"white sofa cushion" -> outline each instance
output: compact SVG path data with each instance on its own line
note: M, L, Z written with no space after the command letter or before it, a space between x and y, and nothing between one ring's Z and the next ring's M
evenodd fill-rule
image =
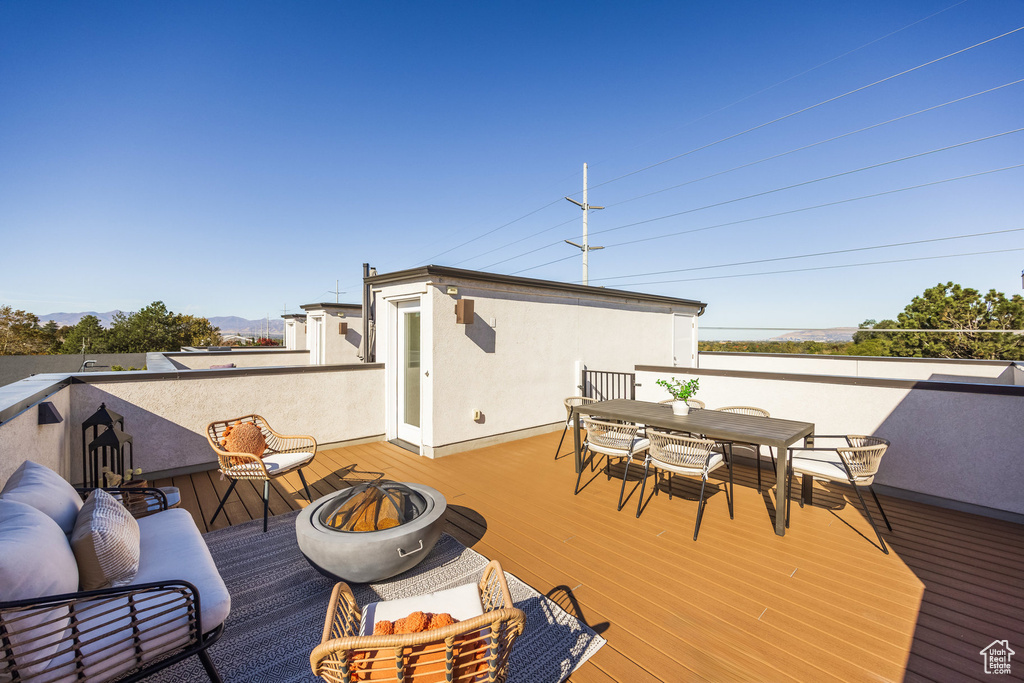
M230 595L219 573L206 544L190 513L186 509L179 508L167 510L138 519L141 536L140 568L132 584L160 581L183 580L193 584L199 591L201 598L201 615L203 631L210 631L224 622L230 610Z
M77 592L79 582L77 565L65 534L53 519L31 505L3 498L0 502L0 603ZM8 623L8 628L18 632L8 634L16 657L28 650L38 650L26 655L18 663L28 666L20 671L24 679L45 668L57 650L61 634L67 623L67 607L38 611L21 621L19 627ZM20 644L31 638L41 638L29 646ZM44 638L45 633L56 633ZM40 625L53 621L47 626Z
M144 599L140 593L135 602L136 618L144 624L139 636L138 653L127 598L80 605L75 612L87 625L104 624L103 629L91 632L88 641L81 646L82 674L89 679L108 680L186 645L188 641L187 618L181 602L166 604L168 598ZM209 632L224 622L230 609L230 596L215 566L204 541L190 514L184 509L172 509L138 519L141 541L140 566L132 585L156 582L185 581L196 587L200 596L202 631ZM41 679L47 683L75 683L78 679L74 662L75 652L66 652L55 658Z
M8 480L0 493L0 499L17 501L31 505L51 517L58 524L65 534L70 534L75 526L78 513L83 504L81 496L72 486L53 470L27 459L17 469Z
M404 618L417 611L436 614L441 613L449 613L456 621L464 621L484 614L478 584L468 584L423 595L389 601L370 603L363 610L360 631L360 635L372 635L376 624L381 621L395 621Z
M92 590L126 585L132 583L139 568L140 558L140 531L138 523L121 503L102 489L95 489L90 494L80 512L70 539L72 549L78 562L81 590Z

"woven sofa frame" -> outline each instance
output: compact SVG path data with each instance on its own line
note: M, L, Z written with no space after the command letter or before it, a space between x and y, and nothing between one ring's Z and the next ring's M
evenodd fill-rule
M221 679L206 651L223 634L223 623L208 633L202 630L200 596L196 586L186 581L162 581L120 587L78 592L0 603L0 680L46 682L73 676L83 682L116 680L120 683L132 683L197 654L211 681L221 683ZM143 655L150 657L152 652L142 650L143 638L149 633L161 633L171 621L160 619L168 614L173 621L180 618L182 609L187 618L187 632L179 642L164 646L155 660L143 661ZM16 645L19 654L16 658L11 638L19 633L21 621L60 608L67 608L67 618L61 616L46 624L33 624L29 629L33 634L30 639L19 638ZM86 673L82 649L95 639L110 637L111 631L106 628L110 619L122 621L126 607L131 617L113 633L124 634L118 640L88 653L90 670ZM159 511L168 509L165 494L157 488L141 487L122 488L109 487L106 492L150 496L159 503ZM21 672L44 661L49 661L72 652L74 658L53 672L34 673L25 678ZM129 642L134 652L134 667L114 674L109 673L113 666L121 667ZM32 644L48 651L44 657L33 657ZM78 489L84 495L92 489ZM102 655L109 651L109 660ZM56 635L60 640L49 640Z
M479 587L484 614L449 626L417 633L382 636L359 636L361 611L349 586L342 581L335 585L329 604L321 643L311 652L310 661L313 672L330 683L352 683L360 681L417 683L418 680L473 681L500 683L506 680L511 646L524 630L525 614L513 606L503 571L498 561L492 561L484 568Z

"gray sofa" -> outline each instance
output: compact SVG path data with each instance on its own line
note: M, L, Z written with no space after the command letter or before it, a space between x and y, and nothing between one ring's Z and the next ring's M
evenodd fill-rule
M147 491L158 511L138 519L138 571L121 585L81 591L79 567L69 539L82 505L82 496L56 473L28 460L10 477L0 496L0 681L38 681L42 683L121 680L135 681L190 656L198 655L212 682L221 682L206 649L219 638L230 609L230 595L190 514L182 509L167 509L163 493L156 489Z

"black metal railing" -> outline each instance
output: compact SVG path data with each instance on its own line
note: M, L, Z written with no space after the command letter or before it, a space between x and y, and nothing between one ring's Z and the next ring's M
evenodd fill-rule
M636 378L635 373L630 373L590 370L584 369L582 372L580 388L583 396L600 400L621 399L635 399Z

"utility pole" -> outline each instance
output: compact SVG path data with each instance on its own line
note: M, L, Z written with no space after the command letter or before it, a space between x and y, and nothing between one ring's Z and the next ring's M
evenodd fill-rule
M590 209L597 210L606 208L602 206L592 206L588 204L588 191L587 172L588 168L586 163L583 164L583 201L582 203L567 196L565 199L579 206L583 212L583 234L582 244L578 244L569 240L565 240L566 243L578 248L582 251L582 284L588 285L588 251L603 249L603 246L594 247L589 245L588 240L588 213Z
M336 290L328 290L328 293L336 293L336 303L340 303L340 293L344 293L340 291L339 280L336 280Z

